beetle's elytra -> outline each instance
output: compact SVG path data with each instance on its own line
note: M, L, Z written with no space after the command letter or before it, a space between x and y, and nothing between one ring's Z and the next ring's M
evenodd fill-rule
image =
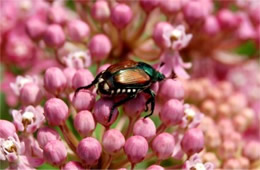
M75 94L82 89L87 89L97 84L98 87L97 92L102 95L109 96L125 96L125 98L118 102L114 104L111 109L108 122L112 117L113 110L117 107L132 99L136 97L138 93L143 92L149 94L150 96L146 102L146 112L148 109L148 104L152 103L151 104L151 113L144 117L148 117L152 115L154 110L155 102L155 94L150 88L153 83L163 80L165 77L164 75L157 71L150 65L143 62L137 62L129 60L112 65L104 71L98 74L95 78L92 83L86 86L81 87L77 88Z

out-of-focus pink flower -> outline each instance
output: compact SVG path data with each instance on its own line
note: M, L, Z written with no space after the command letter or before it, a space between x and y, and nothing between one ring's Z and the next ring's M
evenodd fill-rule
M91 64L91 59L90 55L88 51L76 51L69 54L69 55L63 58L67 67L69 67L77 69L81 69L89 67Z
M148 149L148 144L145 138L141 136L131 136L133 137L128 138L125 144L124 149L125 152L127 156L129 161L134 164L142 161L145 157L147 153Z
M126 27L131 21L133 16L132 9L127 5L122 3L120 4L121 3L117 4L112 8L111 15L111 19L113 23L118 29L122 29Z
M77 153L81 160L83 160L85 164L90 165L95 165L100 157L101 156L102 148L100 144L96 139L91 137L87 137L80 141L80 142L77 147Z
M212 12L213 8L213 4L211 0L200 0L196 1L190 1L184 5L183 9L183 13L185 18L188 23L193 24L204 19L204 18Z
M90 32L89 26L84 22L80 20L73 20L68 22L67 29L69 36L70 37L72 41L78 42L82 42L86 40L89 36Z
M44 116L45 114L46 119L50 125L54 125L55 126L63 124L65 122L69 115L69 112L68 107L64 101L58 98L51 98L45 103L44 108Z
M14 110L13 109L12 114L14 121L14 123L18 131L23 131L27 133L32 133L34 132L44 123L45 119L44 115L43 114L43 110L41 106L34 107L32 106L27 106L25 109L21 110Z
M172 14L174 14L180 11L183 5L183 4L182 0L162 0L164 1L160 1L160 9L161 9L163 13L171 15Z
M91 133L95 130L96 124L96 123L93 117L92 113L86 110L84 110L78 113L77 114L74 119L74 126L75 128L79 133L80 134L84 137L86 137L90 135L91 135Z
M26 76L25 77L21 76L17 76L15 83L10 83L10 86L15 94L18 96L20 95L20 92L22 88L23 88L25 84L30 83L37 83L37 79L36 77Z
M140 4L141 6L146 12L150 12L151 11L159 5L160 1L158 0L140 0Z
M241 24L240 22L237 32L238 39L239 38L243 40L253 39L254 38L256 33L254 27L249 18L245 13L239 13L241 14L237 17L240 17L241 21Z
M14 135L16 131L14 124L6 120L0 120L0 125L1 123L0 130L0 138L3 138L4 139Z
M49 141L45 146L43 150L44 159L49 163L53 165L59 165L63 164L67 157L67 151L65 145L59 140L51 140L53 141Z
M112 46L110 40L106 35L102 34L98 34L94 36L93 36L88 45L89 51L93 60L98 61L99 61L103 60L107 58L112 48Z
M47 27L47 24L41 19L39 18L41 17L31 17L31 19L30 17L26 23L26 30L28 34L32 39L36 39L37 40L41 39L44 34Z
M243 150L243 155L247 157L248 158L253 161L258 160L260 159L260 153L258 152L260 148L260 142L258 141L252 141L254 140L247 142L244 147Z
M96 1L94 5L93 5L91 10L91 14L94 19L98 21L103 22L107 21L110 17L110 13L111 13L110 11L108 2L104 0L98 0L100 1Z
M214 16L210 16L206 17L203 29L204 29L204 30L209 36L213 35L217 35L215 34L219 33L220 29L220 27L216 17Z
M191 156L189 160L186 161L183 167L183 170L189 170L193 168L197 169L201 169L212 170L214 169L214 165L212 163L208 162L204 164L198 154L195 154Z
M44 35L44 42L49 46L52 48L59 48L63 46L65 42L65 35L63 29L62 31L62 27L56 24L53 24L48 26Z
M178 132L174 132L172 135L174 139L175 143L175 146L173 150L172 156L174 159L181 160L183 158L184 154L184 153L181 147L181 141L183 137L183 134Z
M60 24L64 24L66 22L67 18L67 14L65 9L66 8L58 4L55 4L49 9L48 14L48 19L53 23Z
M20 92L20 98L21 102L25 105L36 105L41 101L42 97L42 92L40 88L37 84L33 83L26 83L23 87Z
M238 17L231 11L227 9L223 9L219 11L218 10L217 18L221 27L222 28L227 29L231 29L236 27L239 23Z
M29 64L33 62L36 57L35 54L36 50L32 42L28 36L26 34L24 30L20 27L11 31L8 35L7 40L4 51L5 52L4 61L5 61L12 64L16 64L21 67L27 67L28 65Z

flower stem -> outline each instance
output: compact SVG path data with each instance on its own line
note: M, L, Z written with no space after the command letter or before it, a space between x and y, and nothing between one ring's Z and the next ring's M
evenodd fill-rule
M110 165L112 161L112 156L110 155L108 155L109 157L107 161L102 165L102 169L108 169L108 168Z
M131 134L132 133L134 124L137 118L135 116L134 118L130 117L129 118L129 125L127 130L124 136L125 136L125 139L127 139Z
M63 134L64 138L68 145L75 154L76 152L76 148L78 144L78 140L77 139L72 132L71 132L65 122L64 124L63 124L59 126Z
M123 168L121 167L127 166L125 165L129 163L129 161L126 157L126 159L116 164L113 164L109 167L112 169Z
M166 125L162 123L157 129L156 131L156 135L164 131L167 127Z

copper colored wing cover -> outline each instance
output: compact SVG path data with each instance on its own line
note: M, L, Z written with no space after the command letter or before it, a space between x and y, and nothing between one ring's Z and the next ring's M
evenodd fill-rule
M121 71L117 74L115 76L115 81L119 83L127 85L128 84L144 84L150 81L150 77L141 69L135 68L137 69L126 69Z
M123 61L121 62L110 66L107 70L108 71L113 74L114 73L120 70L128 68L135 67L138 63L131 60L125 60L127 61Z

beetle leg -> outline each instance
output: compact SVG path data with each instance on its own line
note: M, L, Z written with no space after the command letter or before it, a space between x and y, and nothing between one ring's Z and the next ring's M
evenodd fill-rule
M96 77L91 83L92 84L88 84L90 85L80 87L75 90L75 96L80 90L84 89L88 89L94 85L98 83L100 76L101 78L102 73L103 72L99 73Z
M144 118L146 118L152 115L154 111L155 103L155 96L154 92L150 89L146 89L145 91L144 89L144 92L149 94L150 96L151 97L147 100L146 104L146 108L148 111L148 104L151 103L151 113L145 116Z
M108 122L110 122L111 119L113 114L114 109L119 106L136 97L136 94L129 96L119 101L113 105L110 111Z

